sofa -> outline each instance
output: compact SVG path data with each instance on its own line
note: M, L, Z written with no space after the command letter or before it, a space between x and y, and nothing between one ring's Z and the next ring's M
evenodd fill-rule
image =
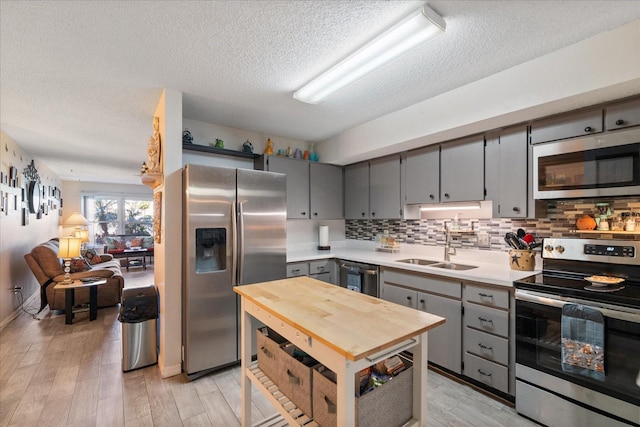
M40 285L41 304L40 311L48 304L51 310L65 310L65 291L61 289L55 289L55 285L64 280L64 266L58 255L59 244L57 239L52 239L33 248L30 253L23 255L26 261ZM95 277L107 279L107 283L97 287L98 293L98 308L112 306L120 303L124 282L119 262L113 259L113 255L105 254L100 255L96 254L89 261L83 258L75 260L86 266L82 270L70 273L71 279L93 278ZM87 304L89 300L89 288L77 288L75 292L75 304Z
M147 250L148 256L153 256L154 244L154 240L153 236L139 235L112 235L104 237L105 247L105 253L117 256L124 253L125 250L137 247Z

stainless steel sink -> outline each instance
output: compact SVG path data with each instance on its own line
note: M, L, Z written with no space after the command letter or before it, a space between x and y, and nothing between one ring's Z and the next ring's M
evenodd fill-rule
M437 261L428 260L416 258L409 258L411 259L396 260L396 262L409 263L409 264L420 265L424 266L429 265L437 264L439 262Z
M466 265L462 264L450 263L445 262L443 263L437 263L431 264L431 267L446 269L451 270L468 270L473 269L478 267L476 266Z

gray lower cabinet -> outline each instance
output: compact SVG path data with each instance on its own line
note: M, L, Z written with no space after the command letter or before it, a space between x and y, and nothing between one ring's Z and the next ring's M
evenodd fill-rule
M603 109L596 109L583 112L560 116L536 121L531 124L530 137L530 143L535 144L542 143L550 141L589 135L603 132Z
M287 264L287 277L308 276L332 284L338 284L336 265L335 259L326 259L325 260L321 260L305 262L296 262Z
M463 333L463 375L468 377L504 393L514 395L515 391L515 353L513 343L510 339L513 333L514 321L512 309L512 300L513 296L510 289L487 286L476 284L465 284L463 291L464 310Z
M487 136L485 150L485 182L486 192L485 199L493 201L493 218L523 218L527 217L528 185L528 170L527 166L528 158L528 150L527 133L525 125L504 130L497 134Z
M429 349L428 360L459 375L461 371L462 346L461 327L462 320L461 283L456 281L409 272L383 268L381 274L381 298L385 300L440 316L446 318L446 323L429 332Z
M480 201L484 199L484 136L477 136L446 143L441 145L440 156L440 202Z
M310 196L310 218L315 219L343 219L343 168L338 166L311 162L309 166Z
M638 98L633 100L607 106L605 109L605 130L613 130L640 125L640 98Z
M344 189L345 219L367 219L370 217L369 210L369 162L362 162L355 164L349 165L344 168Z

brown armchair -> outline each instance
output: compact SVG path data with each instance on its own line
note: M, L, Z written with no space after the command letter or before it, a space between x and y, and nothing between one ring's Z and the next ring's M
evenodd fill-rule
M41 304L40 311L48 304L51 310L65 310L65 291L61 289L55 289L55 285L64 280L64 269L58 256L58 239L52 239L33 248L31 252L23 256L41 286ZM116 305L120 302L124 282L119 263L113 259L112 255L104 254L100 256L103 262L91 266L89 270L69 274L72 280L90 277L106 278L108 283L98 286L98 308ZM89 288L77 288L75 292L75 304L85 304L89 302Z

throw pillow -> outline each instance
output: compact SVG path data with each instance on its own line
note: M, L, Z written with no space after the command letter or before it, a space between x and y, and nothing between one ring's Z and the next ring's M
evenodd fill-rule
M154 245L153 236L146 236L141 239L143 240L142 245L143 248L152 248Z
M88 250L87 250L84 256L84 257L86 261L89 265L94 265L102 262L102 258L98 255L94 249L90 249Z
M118 240L111 237L106 237L105 235L104 239L107 245L107 250L109 250L118 249L117 244Z
M86 271L90 269L90 267L87 263L84 258L80 257L82 258L76 258L71 260L70 265L70 272L73 273L79 272Z
M116 249L128 249L125 240L118 240Z
M132 238L131 241L131 247L141 247L142 245L143 239L141 238Z

